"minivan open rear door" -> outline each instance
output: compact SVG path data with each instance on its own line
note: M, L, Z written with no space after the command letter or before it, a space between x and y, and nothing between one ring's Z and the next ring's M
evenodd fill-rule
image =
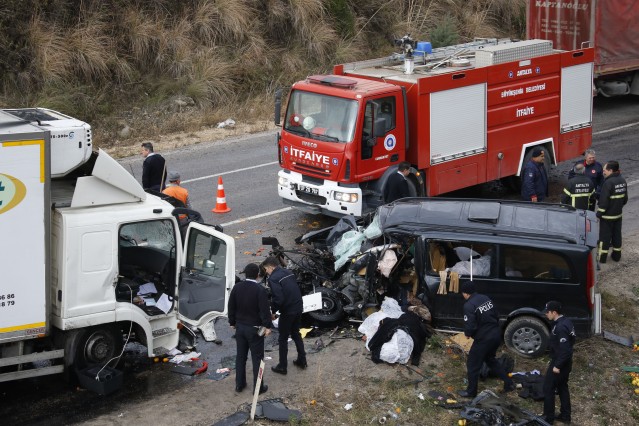
M178 290L178 305L179 319L184 322L195 327L201 328L215 318L227 314L227 304L230 293L235 281L235 246L233 238L215 230L212 226L192 222L189 225L185 239L183 256L181 260L181 272Z

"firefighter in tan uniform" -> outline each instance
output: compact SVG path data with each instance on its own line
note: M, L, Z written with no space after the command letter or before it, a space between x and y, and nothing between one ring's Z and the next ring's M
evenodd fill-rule
M605 179L602 185L598 206L596 214L600 221L599 249L598 254L600 263L606 263L607 257L609 250L611 240L612 242L612 251L611 258L615 261L621 260L622 236L621 232L622 226L622 209L628 200L626 180L620 175L619 164L617 161L610 161L605 164L603 171Z

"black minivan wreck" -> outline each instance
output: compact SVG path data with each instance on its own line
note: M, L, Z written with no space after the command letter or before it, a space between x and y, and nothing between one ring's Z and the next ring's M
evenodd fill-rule
M408 309L428 307L425 317L438 330L456 332L463 331L463 296L458 292L461 281L473 279L479 291L491 297L501 315L505 345L524 357L538 357L546 351L550 333L549 324L541 312L547 301L558 300L574 324L579 339L600 332L601 297L597 292L596 246L598 235L598 221L594 213L556 204L511 201L438 198L405 198L380 207L371 223L365 228L347 215L333 227L311 232L295 240L298 244L307 243L313 247L288 250L281 247L275 238L263 238L263 244L273 245L271 253L296 274L303 294L321 293L321 307L308 314L319 323L334 323L345 315L355 320L362 320L379 308L384 297L394 297Z
M384 235L394 240L407 236L414 237L414 265L431 312L433 326L440 330L463 331L463 298L460 293L447 291L441 295L441 280L457 273L459 280L473 279L479 292L488 295L494 302L499 311L503 326L505 345L524 357L537 357L545 352L549 337L549 325L541 312L547 301L557 300L563 303L565 314L574 324L578 337L588 337L599 330L600 298L596 293L596 260L595 251L598 235L598 222L594 213L554 204L491 200L437 199L422 199L405 199L380 207L377 212L380 227ZM447 269L448 274L440 274Z

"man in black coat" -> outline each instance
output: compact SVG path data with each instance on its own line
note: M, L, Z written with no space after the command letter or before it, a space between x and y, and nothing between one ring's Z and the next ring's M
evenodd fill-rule
M390 175L385 185L383 195L384 203L389 203L401 198L409 197L410 195L408 182L405 177L409 174L410 167L410 163L406 162L399 163L397 172Z
M237 348L236 353L236 392L240 392L247 386L246 375L246 364L249 350L250 350L253 367L253 387L255 388L259 372L260 363L264 356L264 337L270 334L273 327L266 288L258 283L259 267L253 263L248 263L243 271L246 279L235 284L230 295L228 305L228 318L230 326L235 330L235 335ZM259 393L262 394L268 390L268 386L262 382ZM264 334L258 333L260 327L265 327Z
M157 191L162 191L165 187L166 174L165 159L160 154L154 153L153 143L147 142L141 144L141 155L145 158L143 165L142 185L144 189L149 189Z
M561 200L563 204L570 205L578 209L589 210L594 211L595 203L595 186L593 182L589 177L585 176L585 168L584 164L580 162L573 167L573 176L569 178L567 186L564 188Z
M523 201L541 202L548 196L548 181L547 172L544 165L545 154L543 149L536 147L532 151L532 157L525 165L521 174L522 182L521 195Z
M281 374L287 374L288 337L290 336L295 344L297 352L297 359L292 363L303 370L307 367L306 355L303 341L300 332L301 317L303 312L303 304L301 292L295 276L291 271L281 267L277 258L269 257L261 264L268 276L268 283L271 289L271 305L273 314L279 310L280 314L278 325L279 335L278 341L279 345L279 364L270 368L275 372Z
M473 398L477 395L478 382L480 371L484 362L500 378L504 381L503 392L509 392L515 389L514 383L504 370L502 366L496 359L496 352L502 342L501 331L499 324L499 315L491 299L484 295L477 293L474 281L465 281L461 286L462 295L466 301L464 305L464 332L466 336L474 338L467 360L467 389L458 391L459 396Z
M562 315L562 306L560 302L551 301L546 304L544 311L547 319L551 321L552 329L549 343L551 359L544 379L544 420L551 424L556 420L568 423L571 421L571 405L568 382L572 366L573 347L576 336L572 322ZM558 393L561 405L559 415L555 416L555 393Z

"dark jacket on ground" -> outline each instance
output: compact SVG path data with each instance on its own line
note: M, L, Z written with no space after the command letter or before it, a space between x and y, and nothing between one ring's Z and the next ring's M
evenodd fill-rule
M384 203L389 203L398 199L408 197L410 196L409 188L408 183L406 179L403 175L398 172L395 172L390 175L386 183L383 196L384 198Z
M271 289L272 296L271 303L273 314L279 310L281 314L297 314L303 312L303 304L301 292L295 276L291 271L277 266L268 278L268 282Z
M596 198L599 194L604 180L603 170L603 166L599 162L595 161L593 164L589 165L586 164L585 160L582 160L575 163L575 164L584 164L585 168L584 176L588 177L592 181L594 190L595 190ZM576 176L573 166L568 175L569 179Z
M618 172L611 174L605 179L601 189L596 215L600 218L610 220L616 220L622 218L622 212L623 206L628 202L627 185L626 181Z
M542 201L547 197L548 189L548 182L547 171L545 170L544 163L537 163L531 159L524 167L521 174L522 180L522 200L531 201L533 196L537 196L537 201Z
M576 336L572 322L564 316L560 316L556 321L553 321L549 345L550 346L551 366L559 369L560 371L571 361L573 353L573 346L575 342Z
M576 175L569 179L567 186L563 191L561 202L579 209L587 210L594 204L595 200L594 196L595 190L595 186L591 179L583 175Z
M473 293L465 303L463 308L464 314L464 332L467 337L472 337L477 342L496 333L500 333L499 320L499 314L491 299L487 296L479 293Z
M143 164L143 168L142 185L144 189L152 189L158 191L162 191L165 186L164 184L166 180L165 159L159 154L154 153L146 157ZM161 181L164 175L164 182Z
M274 327L271 321L271 313L269 307L267 290L256 281L246 280L236 283L231 292L228 303L228 318L230 326L234 326L238 323L250 326L263 326L270 329Z

